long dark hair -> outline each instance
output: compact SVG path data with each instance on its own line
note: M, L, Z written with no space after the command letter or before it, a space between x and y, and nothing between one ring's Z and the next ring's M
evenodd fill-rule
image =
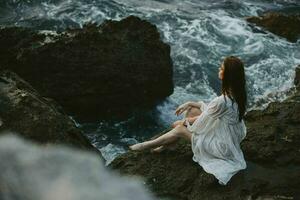
M227 95L232 101L236 101L238 105L239 115L239 120L241 121L245 115L246 109L247 100L245 75L243 62L238 58L233 56L229 56L224 59L223 63L224 69L222 83L222 93L223 95Z

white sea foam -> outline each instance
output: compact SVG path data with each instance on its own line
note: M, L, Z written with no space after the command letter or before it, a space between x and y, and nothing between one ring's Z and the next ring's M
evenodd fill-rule
M212 89L213 88L210 88L208 83L206 77L200 80L196 80L191 77L193 81L187 84L184 88L182 87L175 87L174 92L172 95L168 97L166 101L159 105L157 107L158 112L161 113L160 118L164 123L165 121L166 126L177 120L182 118L182 116L178 116L178 118L175 114L175 111L177 106L188 101L199 101L201 100L207 103L216 96L216 95Z
M182 73L189 71L193 74L199 73L199 68L191 67L191 65L201 66L203 64L210 63L218 67L220 59L228 55L235 55L239 56L246 61L246 75L248 79L248 89L250 97L250 105L259 108L253 103L261 100L263 98L269 101L280 100L285 98L285 92L292 86L294 69L299 61L299 45L292 44L281 38L270 33L266 34L252 32L246 21L242 18L231 16L223 10L215 10L204 13L196 20L177 19L176 28L165 22L161 24L161 28L165 34L165 38L170 40L172 48L172 57L174 61L175 72ZM157 107L161 114L161 119L169 123L177 119L173 114L174 108L185 101L193 99L200 99L204 96L210 100L217 95L212 89L208 80L201 83L192 76L188 76L184 78L191 83L181 86L179 81L179 86L175 87L174 93L163 103ZM191 90L191 88L197 88L197 84L201 85L200 89L207 94L201 95L200 91ZM256 58L255 62L248 59L252 57ZM264 107L268 104L260 104L260 108ZM197 43L198 46L192 45ZM201 77L205 80L204 76Z
M161 33L163 40L171 46L171 55L174 66L174 93L170 96L156 108L162 123L167 125L178 118L174 114L174 109L180 104L190 100L202 100L209 101L219 94L220 82L217 77L217 70L222 59L229 55L240 56L245 63L247 81L247 86L251 108L263 108L271 101L285 99L285 92L293 85L293 76L295 67L300 63L300 41L294 44L289 42L285 39L266 31L266 33L255 31L249 26L244 17L258 14L268 9L279 9L292 3L300 5L299 1L295 0L283 1L278 0L270 1L250 0L218 1L206 0L200 1L196 0L180 1L164 1L150 0L146 1L130 0L109 0L87 1L67 0L59 3L44 1L42 8L34 8L32 13L24 12L23 21L33 18L44 18L63 21L71 21L81 25L89 21L101 23L105 19L119 19L132 14L147 20L156 25ZM119 129L120 134L124 134L124 130ZM65 22L61 26L67 26Z
M254 32L245 20L243 16L254 15L258 15L258 12L264 11L269 4L256 1L236 1L237 5L240 5L240 12L231 10L227 8L223 10L222 2L215 2L208 6L206 2L201 3L193 1L182 2L175 1L171 4L163 2L152 1L142 2L132 0L128 1L117 1L119 7L117 12L119 17L133 14L148 20L156 25L162 34L163 40L171 46L171 54L174 65L174 82L175 86L174 93L155 109L160 113L159 119L166 125L168 125L179 118L174 115L175 108L182 103L189 100L199 100L210 101L220 92L215 90L221 85L217 82L217 69L222 59L229 55L235 55L241 57L246 63L246 73L248 85L249 99L251 108L262 108L266 106L268 102L276 100L281 100L285 98L285 91L292 86L294 69L299 62L300 55L299 44L292 44L282 38L270 33L265 34L260 32ZM90 4L85 7L81 5L81 11L85 17L73 13L73 19L79 19L80 23L90 20L105 18L113 18L110 11L100 7L91 9ZM277 5L270 5L273 7Z
M245 10L246 10L245 14L249 16L256 16L259 14L257 13L264 10L260 7L254 4L251 3L253 2L243 2L245 6Z
M123 1L122 7L127 15L133 14L148 20L153 23L156 24L163 36L163 40L171 46L171 54L174 65L174 93L170 96L156 108L161 122L167 126L171 123L180 118L173 115L177 106L189 100L203 100L208 102L218 95L219 91L215 90L220 86L217 76L217 70L222 59L229 55L235 55L241 57L245 62L249 99L251 108L263 108L271 101L285 99L285 91L292 87L294 69L299 62L300 54L299 43L295 44L290 43L283 38L277 36L271 33L254 32L243 17L250 15L256 15L267 7L266 3L239 1L241 7L239 16L236 16L237 11L226 9L218 8L219 2L216 2L209 7L205 7L205 3L199 3L199 6L192 1L182 2L175 2L170 6L166 6L165 3L150 1L146 3L139 2L132 0L128 7Z
M100 149L102 155L106 161L106 165L109 165L117 156L122 154L126 152L127 151L123 148L117 145L116 145L109 143L109 144L105 146Z

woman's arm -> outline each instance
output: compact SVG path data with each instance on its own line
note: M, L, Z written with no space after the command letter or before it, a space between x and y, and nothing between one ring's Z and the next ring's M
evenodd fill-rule
M197 134L202 134L205 129L206 125L209 121L210 120L215 120L222 117L227 112L227 108L226 103L223 97L221 96L219 97L217 97L210 102L202 113L202 114L198 116L199 118L195 121L194 121L193 125L191 125L188 123L186 123L188 128L191 132L193 132L197 131Z
M198 116L186 118L187 121L191 124L193 124L195 120L200 116L198 114Z
M194 123L194 122L199 116L198 114L198 116L186 118L182 120L175 121L172 125L173 129L174 128L178 125L183 124L181 125L186 125L185 122L186 124L185 120L187 120L190 125Z
M201 111L201 108L202 104L198 102L189 102L189 106L196 107L200 109Z
M202 104L199 102L193 102L189 101L181 105L176 109L175 114L178 115L179 115L189 108L192 107L196 107L200 109L201 110L202 110L201 108Z

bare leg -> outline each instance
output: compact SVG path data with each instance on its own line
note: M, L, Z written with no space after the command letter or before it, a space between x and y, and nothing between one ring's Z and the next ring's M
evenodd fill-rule
M165 150L165 149L174 150L176 147L176 145L175 145L177 141L176 139L176 141L168 144L162 145L151 150L152 153L159 153Z
M136 144L129 147L132 150L140 150L158 147L172 143L176 141L180 138L183 138L189 141L191 141L191 134L186 127L182 125L178 125L173 129L161 136L153 140L148 141Z
M152 140L136 144L129 147L132 150L141 150L150 148L154 148L152 152L159 152L165 149L166 148L171 147L177 142L179 138L183 138L189 141L191 141L191 134L185 126L181 125L181 120L177 121L172 124L173 129L172 130L157 138ZM202 113L200 109L195 107L192 107L186 111L185 116L186 117L195 117L201 114Z
M199 108L193 107L192 107L188 109L185 114L185 118L194 118L200 115L202 112ZM182 120L177 120L179 121L175 121L172 125L172 128L174 128L178 125L182 123Z
M193 107L191 107L186 111L185 116L185 117L190 119L188 120L193 122L190 123L193 123L196 119L202 112L199 108ZM160 146L153 149L152 152L158 152L158 153L166 149L172 149L177 141L178 139L174 141L174 142L163 145ZM182 120L177 120L179 121L175 121L172 125L172 128L175 128L177 125L182 124Z

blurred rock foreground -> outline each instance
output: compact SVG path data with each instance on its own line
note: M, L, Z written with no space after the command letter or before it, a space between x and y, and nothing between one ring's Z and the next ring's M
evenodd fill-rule
M111 172L105 167L99 157L86 152L81 151L61 146L38 146L11 135L0 136L0 199L3 200L130 200L134 199L145 200L150 200L154 199L139 181L122 178Z
M99 26L92 24L86 25L83 29L69 30L61 34L36 32L30 29L18 27L0 28L0 160L0 199L6 200L25 199L23 200L82 199L152 199L141 185L123 178L117 178L109 173L104 169L100 153L87 139L68 115L74 115L84 121L94 117L111 117L117 114L125 115L136 107L140 109L149 108L173 92L172 72L172 62L170 56L170 47L162 42L156 27L150 23L135 17L131 16L119 22L107 21ZM16 138L11 135L17 135L44 145L39 147ZM66 147L51 146L56 143L78 149L72 151Z

